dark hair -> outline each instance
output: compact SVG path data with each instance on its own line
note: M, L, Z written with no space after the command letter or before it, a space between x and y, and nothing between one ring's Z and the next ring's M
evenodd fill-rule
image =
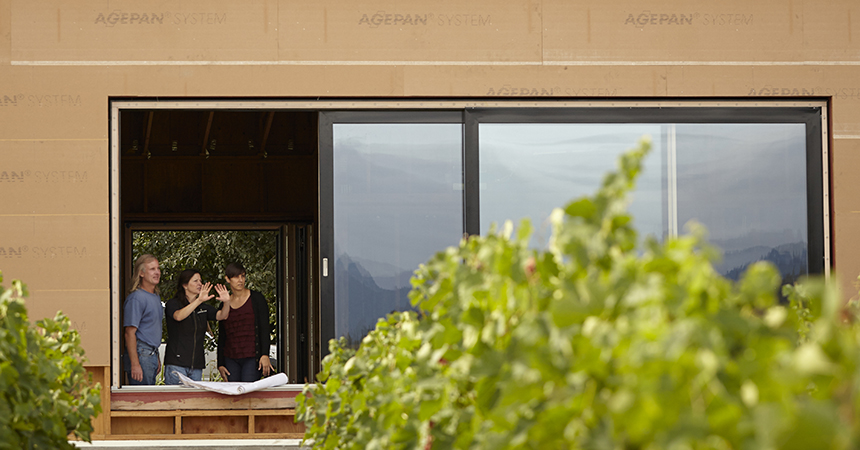
M230 262L225 268L225 274L227 278L233 278L242 274L246 273L245 267L239 262Z
M200 274L199 270L195 269L186 269L181 272L177 278L177 283L176 288L175 297L181 299L186 299L185 292L184 288L196 274Z

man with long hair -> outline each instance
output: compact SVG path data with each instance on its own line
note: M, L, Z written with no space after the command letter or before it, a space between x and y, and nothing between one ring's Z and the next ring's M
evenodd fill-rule
M163 308L158 287L161 274L158 261L153 255L143 254L135 261L130 284L130 292L124 304L124 318L123 322L126 347L130 364L127 368L129 383L133 385L154 385L156 376L162 370L158 351L161 343Z

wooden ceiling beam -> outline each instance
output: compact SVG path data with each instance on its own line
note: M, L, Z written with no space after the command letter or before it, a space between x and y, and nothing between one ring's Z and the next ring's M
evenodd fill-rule
M213 122L215 111L210 111L206 127L204 134L200 155L208 157L209 156L209 152L207 148L207 143L209 139L211 128Z
M148 160L151 155L148 148L150 140L152 124L153 121L154 111L148 111L147 116L146 122L147 122L145 135L144 142L144 148L143 153Z
M263 134L261 141L260 151L259 155L264 158L267 157L266 147L272 124L275 112L271 111L267 113L266 122L264 129Z

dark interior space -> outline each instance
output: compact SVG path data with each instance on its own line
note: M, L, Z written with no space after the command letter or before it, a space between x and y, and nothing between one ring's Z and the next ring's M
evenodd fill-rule
M121 209L123 222L180 221L315 221L317 208L317 114L313 112L281 111L131 110L123 110L120 117L121 163Z
M312 265L318 251L312 236L318 220L318 115L317 111L137 109L120 110L120 212L125 241L121 248L124 275L131 272L132 256L132 231L281 229L282 237L277 250L279 263L277 288L279 358L290 366L280 368L293 380L305 380L313 376L316 357L311 350L311 337L317 333L313 311L318 307L317 286Z

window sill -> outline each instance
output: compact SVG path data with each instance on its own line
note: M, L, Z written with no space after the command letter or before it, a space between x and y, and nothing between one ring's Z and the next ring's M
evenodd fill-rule
M155 411L178 410L265 410L294 409L296 405L295 400L296 395L302 391L304 384L289 384L235 396L227 395L205 390L187 387L175 386L128 386L111 389L110 406L111 411Z

